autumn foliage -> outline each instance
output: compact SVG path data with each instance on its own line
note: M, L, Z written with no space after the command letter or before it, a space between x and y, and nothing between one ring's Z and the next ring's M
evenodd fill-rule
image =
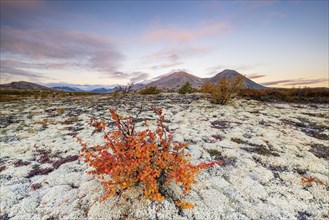
M244 85L243 78L243 76L238 76L232 79L224 78L223 78L219 80L215 83L209 82L207 82L202 85L201 92L210 94L211 100L214 104L220 104L224 105L228 103L233 97L237 95Z
M323 181L318 178L310 176L311 177L301 176L301 181L303 186L306 187L311 187L313 182L322 185L324 184Z
M165 189L168 185L172 181L181 186L184 194L190 191L192 184L196 183L195 176L202 169L217 164L221 164L221 161L217 161L208 163L203 163L196 165L191 164L188 160L189 155L185 151L187 144L173 141L173 133L169 133L163 124L164 116L161 109L152 108L158 117L156 130L152 131L146 121L144 122L146 127L144 130L136 131L134 120L130 117L124 118L117 114L115 110L111 109L110 112L115 125L113 129L106 131L106 123L103 121L95 123L93 120L91 123L97 130L101 129L104 133L105 144L89 147L78 138L78 142L82 145L82 156L85 162L89 164L93 169L89 173L97 176L105 187L107 191L101 200L102 201L115 194L119 194L126 190L136 186L142 186L144 195L147 199L160 202L168 195ZM184 208L190 208L194 205L177 198L171 198L177 207Z

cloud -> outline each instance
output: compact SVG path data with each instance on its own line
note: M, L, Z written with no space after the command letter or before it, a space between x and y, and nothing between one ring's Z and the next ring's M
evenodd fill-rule
M275 85L279 85L280 84L292 82L292 80L280 80L276 81L273 81L261 83L259 83L266 86Z
M164 69L172 67L178 66L182 64L184 63L180 61L179 61L175 62L169 63L164 63L159 65L155 65L150 68L156 70L159 69Z
M291 81L293 82L286 83L283 85L288 85L292 86L299 85L307 85L320 83L324 82L328 82L328 79L324 78L319 78L321 79L311 79L295 80Z
M174 48L161 50L157 52L143 58L144 62L151 63L156 63L150 68L155 70L160 69L164 69L177 66L184 64L184 63L183 59L195 56L197 56L209 53L213 51L214 49L209 47L201 46L196 47L194 46L182 46L184 47L180 47Z
M129 77L129 74L121 71L113 71L115 72L111 72L103 74L104 79L105 78L112 77L112 78L125 79Z
M264 77L268 75L263 74L256 73L252 74L249 74L245 76L250 79L254 79Z
M120 64L121 60L123 59L123 55L116 50L113 45L113 39L106 36L99 35L92 33L60 29L53 30L27 29L23 29L7 27L3 27L1 30L1 51L2 57L15 57L15 59L9 59L3 62L15 63L26 68L32 68L37 66L41 67L58 68L76 68L87 69L109 75L113 74L114 78L121 74L116 74L116 70ZM25 62L17 62L20 60L25 60Z
M214 24L209 24L203 27L199 28L191 29L175 28L164 28L154 27L146 31L146 32L142 38L145 42L163 41L167 41L184 42L215 35L215 34L224 33L229 29L229 25L225 23L216 23Z
M137 83L143 81L147 80L148 79L150 75L148 73L140 72L134 72L130 74L131 76L130 78L131 82Z
M29 80L35 81L39 81L43 79L49 79L48 77L44 77L41 73L31 72L33 71L28 71L12 67L1 65L1 70L0 68L1 75L6 75L6 78L7 80L11 78L17 77L23 77Z
M275 85L294 86L297 85L306 85L315 84L328 81L329 80L325 78L321 78L319 79L299 79L283 80L273 81L261 83L259 83L266 86Z

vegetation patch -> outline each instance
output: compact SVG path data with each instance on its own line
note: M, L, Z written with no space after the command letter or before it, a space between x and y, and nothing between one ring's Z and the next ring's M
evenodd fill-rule
M261 89L263 90L257 89L251 89L243 89L239 91L239 96L244 98L258 100L258 101L277 102L284 102L305 103L329 103L329 88L303 88L281 89Z
M104 120L94 128L104 133L105 144L89 147L79 139L77 139L82 147L82 155L84 162L89 164L93 169L87 173L96 175L101 181L106 188L106 192L101 201L103 201L113 195L120 195L125 191L133 187L139 186L143 188L143 193L146 198L154 201L161 202L166 198L173 202L179 210L193 207L193 204L184 201L170 189L169 183L174 182L180 185L184 194L189 192L193 183L196 183L195 176L200 170L218 164L222 164L222 161L214 161L207 163L204 162L197 165L191 164L186 157L191 156L184 153L187 147L186 143L173 141L173 133L168 133L163 123L165 119L161 109L151 107L158 117L156 130L152 131L146 121L145 123L146 129L141 131L136 131L134 120L130 117L123 118L112 109L110 111L112 118L117 127L106 132L106 124ZM104 177L111 177L109 179Z
M275 157L281 156L276 152L271 151L273 150L268 149L268 147L264 145L251 143L252 142L245 141L241 139L237 138L231 138L231 141L235 142L235 143L247 145L252 147L241 147L241 149L251 153L256 153L265 156L277 156Z
M225 129L230 128L230 124L234 123L238 124L242 124L239 122L234 122L222 120L217 120L212 122L211 121L212 128L221 129Z
M179 94L182 94L193 93L194 90L189 82L187 82L179 89L178 93L179 91Z
M37 175L46 175L54 170L53 168L46 168L42 169L39 168L35 169L34 169L30 171L26 177L29 178L30 178Z
M145 88L140 90L139 93L143 95L153 94L157 94L161 93L161 90L159 89L155 86L149 86L151 87L147 87Z
M32 163L30 161L16 160L18 161L14 162L14 166L17 167L26 166Z
M315 124L317 123L312 122L305 118L300 118L301 117L298 118L299 122L294 121L286 119L281 119L282 123L286 125L293 126L297 128L304 133L309 136L322 140L329 140L329 136L323 133L325 130L329 129L329 127L327 126L321 125Z
M230 158L223 156L221 152L215 149L206 149L206 150L214 160L222 161L223 162L222 166L226 166L230 165L234 166L236 162L236 158Z
M36 149L35 151L35 155L38 157L37 162L39 162L41 164L47 163L51 163L53 162L50 158L51 154L51 150L40 149Z
M7 167L3 165L4 166L0 166L0 172L4 171Z
M250 153L255 153L265 156L274 156L276 157L281 156L279 154L270 150L265 147L267 146L264 146L260 147L241 147L241 149L246 151Z
M317 144L313 144L310 149L309 152L313 153L316 157L321 158L325 158L323 159L329 160L329 147L323 146L325 145Z
M234 78L233 79L223 78L219 80L215 83L207 82L202 85L201 92L209 94L211 99L211 102L215 104L219 104L224 105L229 103L239 92L244 86L243 76L238 76Z
M78 159L80 157L77 155L73 155L75 156L69 156L65 158L63 158L59 160L54 163L53 164L54 169L58 169L61 165L65 163L72 162Z
M42 184L40 183L36 183L31 185L31 189L34 191L38 189L42 188Z
M11 90L1 89L0 92L0 102L9 102L22 100L26 100L27 98L32 99L60 99L68 97L76 97L96 95L95 93L85 92L73 92L55 91L47 90L49 91L29 90Z

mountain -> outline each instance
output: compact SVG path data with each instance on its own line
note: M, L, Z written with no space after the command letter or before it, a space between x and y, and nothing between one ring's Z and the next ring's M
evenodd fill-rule
M80 89L76 87L60 86L56 86L58 87L50 87L53 89L61 91L70 92L87 92L84 90Z
M230 80L238 76L242 76L243 75L234 70L227 69L217 74L213 77L209 78L206 78L203 80L215 83L216 82L221 79L226 78ZM255 89L264 89L267 88L263 86L259 84L258 84L251 80L246 77L243 78L245 87Z
M138 90L144 87L146 85L142 83L135 83L137 84L133 84L132 89L133 90Z
M145 86L156 86L160 88L172 88L177 89L179 88L187 82L189 82L193 88L200 88L203 83L208 82L216 82L221 79L223 78L232 79L238 76L242 76L243 75L237 72L238 71L232 70L227 69L223 71L210 78L200 78L188 73L180 71L181 72L176 72L169 75L166 75L157 80L150 83ZM265 89L266 87L256 83L248 78L244 77L244 83L247 88L260 89Z
M193 87L201 86L203 82L203 79L195 76L191 74L181 71L179 72L175 72L169 75L164 76L159 79L148 84L146 85L149 86L156 86L160 88L178 88L180 87L187 82L189 82Z
M90 92L97 93L109 93L115 91L112 89L108 89L101 87L103 88L98 88L91 90L90 91Z
M0 85L0 89L5 90L3 89L16 90L51 90L53 89L44 86L29 82L21 81L17 82L12 82L8 84L2 84Z

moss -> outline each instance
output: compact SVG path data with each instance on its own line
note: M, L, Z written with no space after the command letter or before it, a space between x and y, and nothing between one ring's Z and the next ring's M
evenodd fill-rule
M325 145L318 144L314 144L312 145L311 146L311 147L309 151L315 155L315 156L319 158L323 158L329 160L329 147L323 146Z
M217 150L213 149L208 149L206 150L210 155L212 157L221 156L221 152Z

